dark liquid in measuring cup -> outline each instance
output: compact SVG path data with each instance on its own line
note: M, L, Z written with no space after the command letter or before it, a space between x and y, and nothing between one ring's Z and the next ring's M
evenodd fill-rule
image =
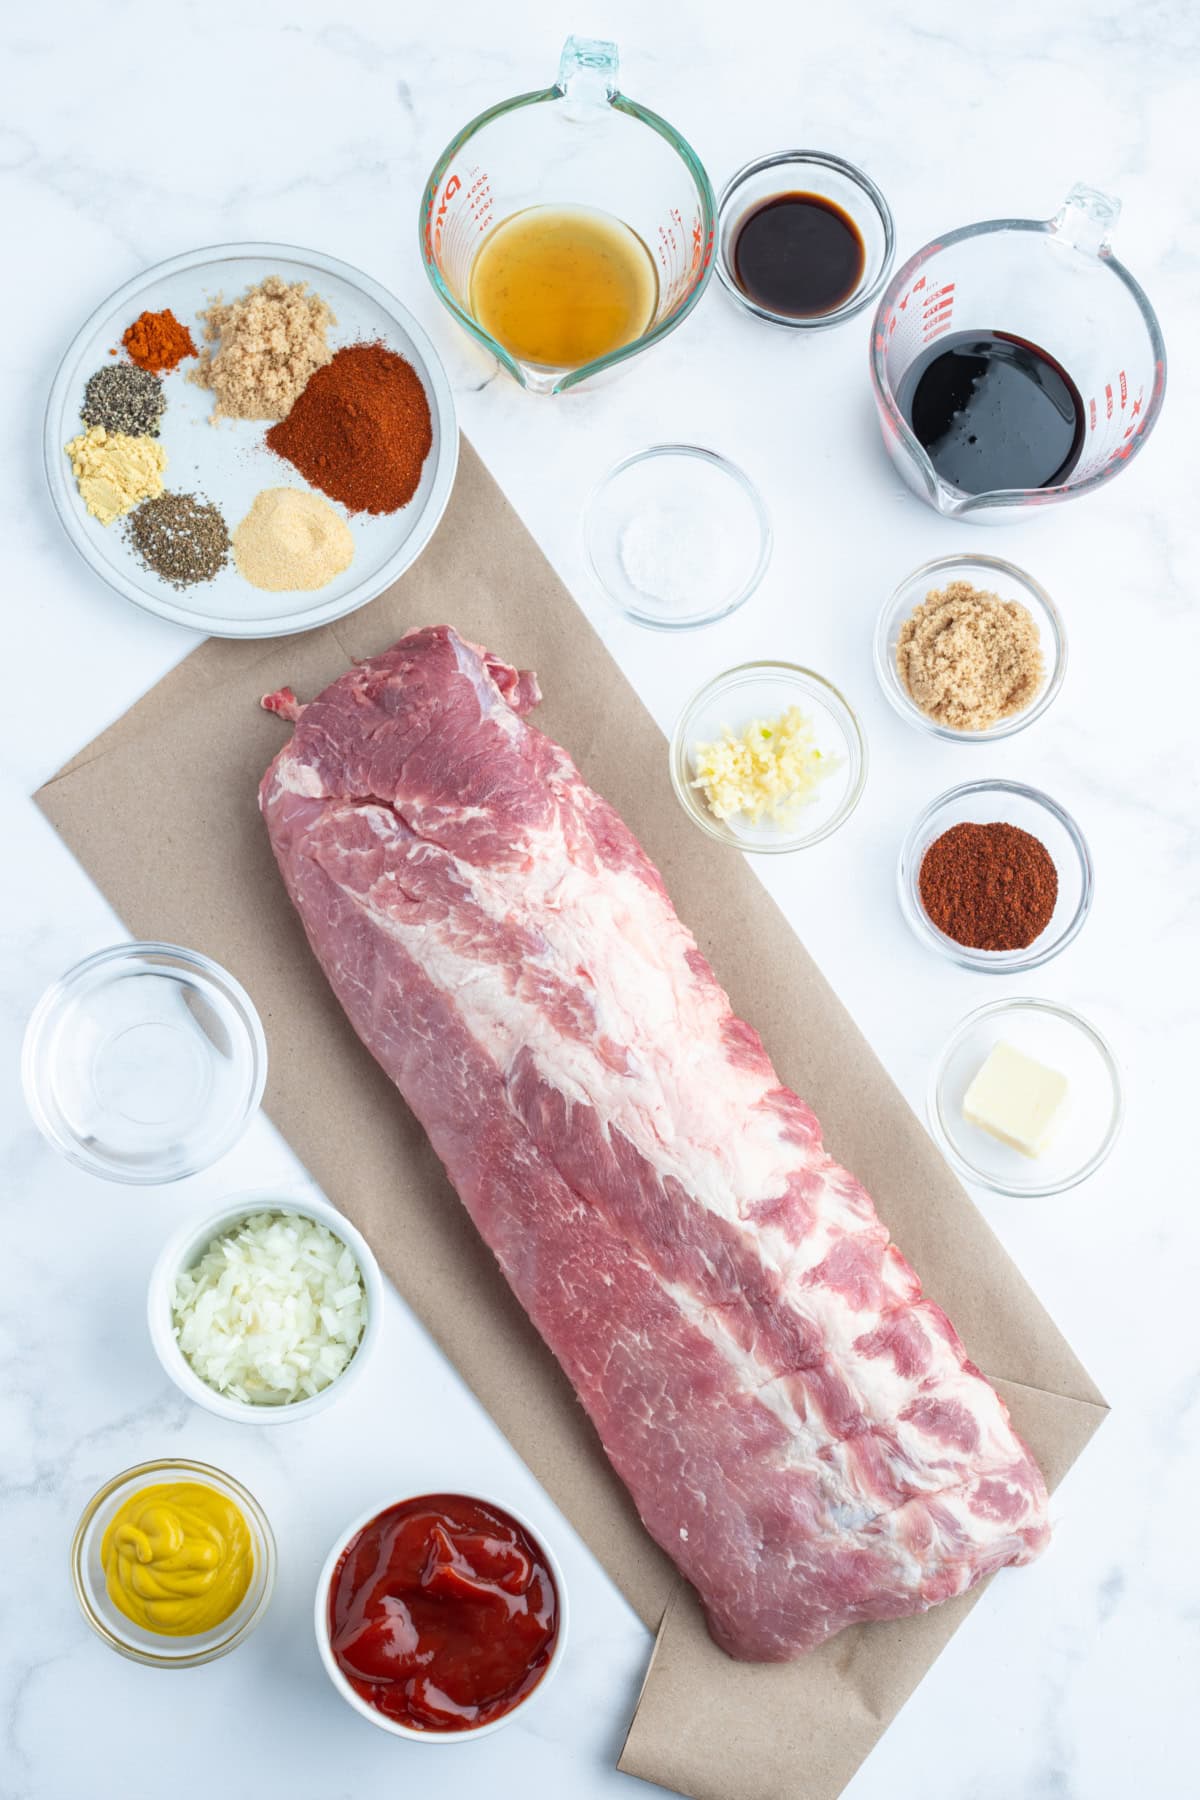
M1055 486L1065 480L1079 459L1085 431L1085 410L1078 390L1061 366L1033 343L1005 333L985 330L955 333L939 339L914 361L900 382L896 400L940 478L968 494Z
M862 280L866 257L864 241L851 216L829 199L809 192L788 192L771 197L747 214L738 227L731 260L735 280L747 298L765 310L793 318L819 317L839 309L852 295Z

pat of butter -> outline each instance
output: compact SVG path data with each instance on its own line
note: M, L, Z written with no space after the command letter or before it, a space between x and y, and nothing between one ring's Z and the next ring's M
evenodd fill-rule
M1067 1096L1068 1084L1065 1076L1002 1041L997 1043L970 1083L962 1104L965 1119L1029 1158L1037 1157L1046 1148Z

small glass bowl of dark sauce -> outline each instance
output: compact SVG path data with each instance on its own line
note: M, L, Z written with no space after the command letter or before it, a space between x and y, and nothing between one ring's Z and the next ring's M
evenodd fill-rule
M864 172L832 154L808 150L789 150L754 160L728 181L719 201L717 269L720 279L737 301L757 317L795 329L823 329L853 317L875 299L889 276L896 242L892 215L884 196Z

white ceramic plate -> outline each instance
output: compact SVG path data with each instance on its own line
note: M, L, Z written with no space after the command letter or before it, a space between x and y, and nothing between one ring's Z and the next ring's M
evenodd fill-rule
M83 558L111 586L142 609L217 636L259 638L293 634L341 618L372 600L411 566L430 538L449 500L457 463L458 434L451 388L432 343L412 315L381 286L349 265L310 250L253 242L201 249L159 264L125 284L93 314L70 345L51 388L43 447L51 495L67 534ZM196 313L219 295L230 301L271 274L306 282L329 303L338 323L329 331L332 348L377 339L408 359L422 379L432 412L433 441L416 494L408 505L392 515L346 515L356 544L350 568L317 592L267 593L248 584L230 561L214 580L180 591L142 566L127 542L120 520L104 528L84 510L63 446L83 428L79 415L86 383L140 312L170 307L200 346L202 327ZM169 457L164 481L169 490L201 494L220 507L231 535L263 487L306 486L298 471L265 448L266 422L223 420L213 427L208 422L215 395L186 380L194 361L188 359L164 378L167 401L160 437Z

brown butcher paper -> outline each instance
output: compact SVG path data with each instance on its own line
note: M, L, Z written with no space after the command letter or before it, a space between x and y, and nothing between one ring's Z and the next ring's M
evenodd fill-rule
M280 721L259 710L259 696L286 683L307 700L357 658L381 651L411 626L448 622L515 665L536 668L546 698L534 721L568 748L587 780L616 806L648 850L740 1014L758 1028L782 1078L815 1108L829 1150L864 1182L893 1236L1009 1405L1015 1424L1054 1487L1102 1420L1105 1403L742 858L699 834L673 798L661 733L467 443L445 521L414 569L355 616L300 637L263 642L208 641L38 792L37 802L136 936L177 941L209 953L244 982L263 1016L271 1058L265 1108L322 1188L361 1227L393 1281L658 1639L619 1766L700 1800L834 1800L965 1615L970 1595L920 1617L854 1627L795 1665L765 1667L731 1662L708 1638L695 1597L647 1535L564 1376L517 1304L405 1106L353 1032L312 957L277 871L256 804L258 780L285 736Z

